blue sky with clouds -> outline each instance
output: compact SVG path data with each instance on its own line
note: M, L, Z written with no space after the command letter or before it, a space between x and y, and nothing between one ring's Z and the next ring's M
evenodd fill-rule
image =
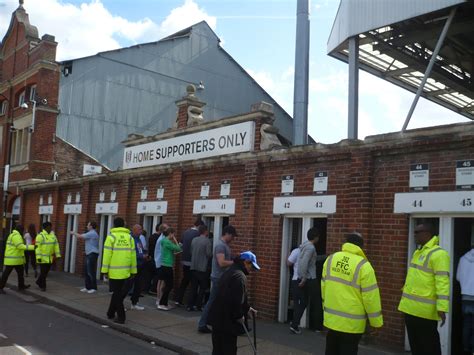
M295 28L296 24L296 0L40 0L25 0L25 7L30 16L31 23L37 26L41 35L45 33L55 35L58 42L58 60L77 58L103 51L145 42L152 42L202 20L206 20L221 39L223 47L292 115ZM347 137L347 65L326 55L326 45L340 0L312 0L311 5L310 79L309 110L309 132L317 142L332 143ZM359 138L369 135L400 130L414 95L361 71L360 77ZM466 118L421 98L409 127L413 128L458 122L467 122ZM0 0L0 37L6 32L12 11L18 6L18 0Z

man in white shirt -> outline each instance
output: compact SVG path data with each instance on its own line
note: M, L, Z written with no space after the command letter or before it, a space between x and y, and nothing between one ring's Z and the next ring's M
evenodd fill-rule
M463 256L460 259L457 271L456 278L460 283L461 287L462 301L463 325L463 347L465 352L474 354L474 276L473 278L474 270L474 244L470 251Z

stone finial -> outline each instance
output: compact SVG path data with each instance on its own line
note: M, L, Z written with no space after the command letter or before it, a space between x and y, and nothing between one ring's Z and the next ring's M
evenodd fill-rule
M191 84L186 87L186 95L180 100L176 101L176 105L178 106L178 111L176 123L173 127L180 129L185 127L202 123L204 121L203 114L203 108L205 105L205 103L200 101L195 95L196 91L196 86Z
M22 7L24 3L24 0L19 0L19 6Z
M186 97L189 98L195 98L196 87L193 85L191 84L186 87L186 93L187 93Z

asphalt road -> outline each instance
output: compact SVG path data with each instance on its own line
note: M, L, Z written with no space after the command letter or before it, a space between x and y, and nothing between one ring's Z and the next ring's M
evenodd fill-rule
M73 315L44 304L28 302L11 292L6 295L0 295L0 355L49 354L128 354L159 354L166 355L177 354L165 349L102 326L98 324Z

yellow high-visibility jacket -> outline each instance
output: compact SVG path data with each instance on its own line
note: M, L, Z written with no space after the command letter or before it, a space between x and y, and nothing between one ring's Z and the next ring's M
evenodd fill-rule
M328 328L336 331L355 334L365 333L367 317L372 327L381 327L383 323L380 295L374 270L360 247L351 243L344 243L341 251L330 255L324 264L322 275L321 285L324 313L324 325Z
M51 264L53 261L53 254L56 258L60 258L61 256L58 240L53 232L49 233L45 230L42 230L36 237L36 241L35 243L37 247L35 251L36 259L37 263L42 264Z
M126 279L137 273L137 264L135 243L129 229L122 227L112 228L109 235L107 237L104 246L101 273L106 273L110 279Z
M25 264L25 259L24 254L25 250L31 251L34 250L34 245L28 245L30 246L25 245L24 241L21 235L17 230L13 230L11 234L9 235L7 239L5 252L4 265L8 265L12 266L21 265Z
M433 320L439 320L438 311L445 312L449 312L450 280L449 282L450 259L448 253L439 246L439 237L435 236L421 248L416 250L411 261L404 286L401 300L398 309L404 313L422 318Z

